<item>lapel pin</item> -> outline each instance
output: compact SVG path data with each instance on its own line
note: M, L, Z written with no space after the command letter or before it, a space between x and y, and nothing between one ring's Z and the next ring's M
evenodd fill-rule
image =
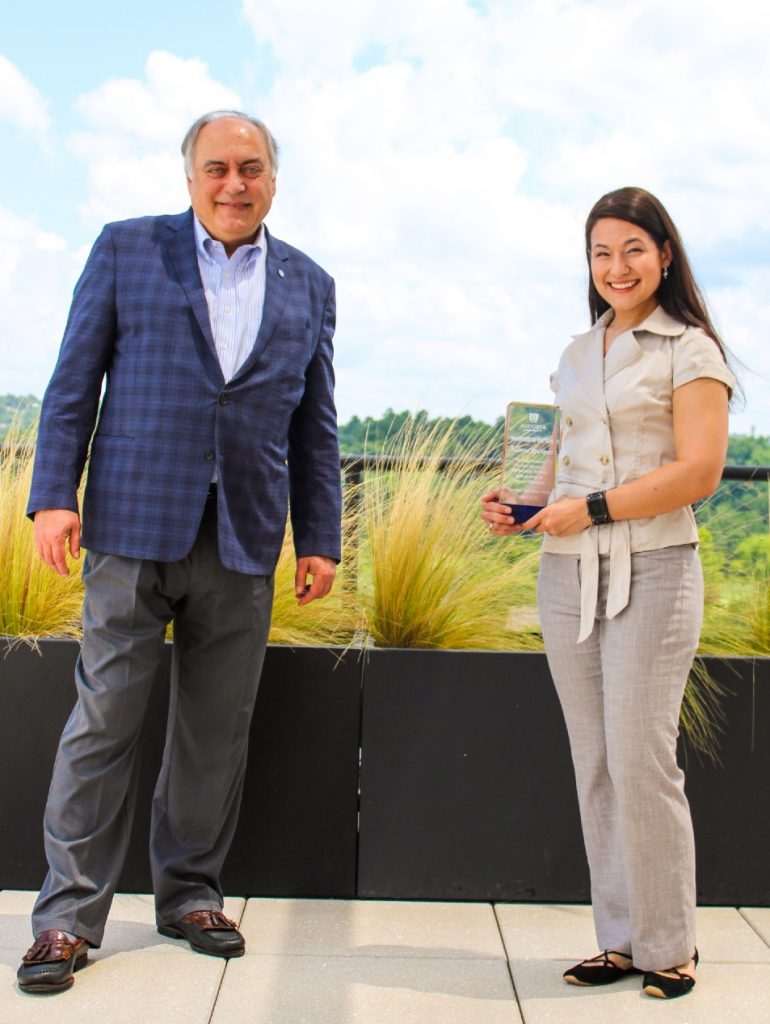
M278 274L280 278L284 278L285 276L285 274L283 270L282 269L278 269Z

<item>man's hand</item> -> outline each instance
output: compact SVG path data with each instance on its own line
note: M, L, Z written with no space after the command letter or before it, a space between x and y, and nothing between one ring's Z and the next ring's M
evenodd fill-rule
M307 556L298 559L295 580L295 592L299 606L307 605L314 600L326 596L331 590L336 572L336 564L333 559L322 556ZM308 586L308 577L312 577L312 582Z
M79 558L81 525L79 514L67 509L43 509L34 513L34 540L40 558L60 575L65 576L69 574L65 556L67 544L73 558Z

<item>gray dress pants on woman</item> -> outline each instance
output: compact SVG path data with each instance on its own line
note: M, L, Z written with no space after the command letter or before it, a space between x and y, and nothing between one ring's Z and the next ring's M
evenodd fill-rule
M547 553L542 558L538 597L548 661L566 721L575 770L583 832L591 876L591 891L599 948L627 953L640 970L658 970L689 961L695 946L695 859L692 823L676 752L680 703L699 637L703 603L703 583L699 559L694 544L632 554L630 599L627 607L610 621L605 615L610 559L601 557L596 622L588 639L577 644L580 615L580 565L578 556Z

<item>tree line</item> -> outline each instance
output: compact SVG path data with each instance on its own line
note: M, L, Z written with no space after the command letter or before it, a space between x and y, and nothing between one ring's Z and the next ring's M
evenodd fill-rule
M421 432L435 432L438 437L452 431L444 447L447 455L483 450L494 452L503 450L504 418L499 416L492 424L467 416L453 417L431 417L426 410L397 412L390 407L379 417L353 417L339 426L340 446L342 454L380 454L409 423ZM724 481L715 493L699 511L699 522L708 528L716 554L722 558L750 563L757 558L770 560L769 505L768 486L763 483ZM770 436L730 435L726 462L730 465L770 467ZM0 394L0 441L13 423L24 428L33 426L40 412L40 400L32 395L21 396Z

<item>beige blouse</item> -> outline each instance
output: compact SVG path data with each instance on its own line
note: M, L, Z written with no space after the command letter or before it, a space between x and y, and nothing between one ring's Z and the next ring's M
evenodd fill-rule
M658 307L641 325L618 336L604 357L604 329L614 315L609 309L588 332L576 336L566 349L550 382L562 415L562 434L556 486L550 498L581 496L629 482L675 459L672 407L672 390L697 378L714 378L732 390L736 381L715 342L699 328L685 326ZM610 556L610 578L606 614L610 620L628 605L632 553L698 541L693 511L689 506L661 515L591 527L581 533L567 537L544 536L543 551L578 554L581 561L581 619L578 643L586 639L593 628L597 603L599 555Z

